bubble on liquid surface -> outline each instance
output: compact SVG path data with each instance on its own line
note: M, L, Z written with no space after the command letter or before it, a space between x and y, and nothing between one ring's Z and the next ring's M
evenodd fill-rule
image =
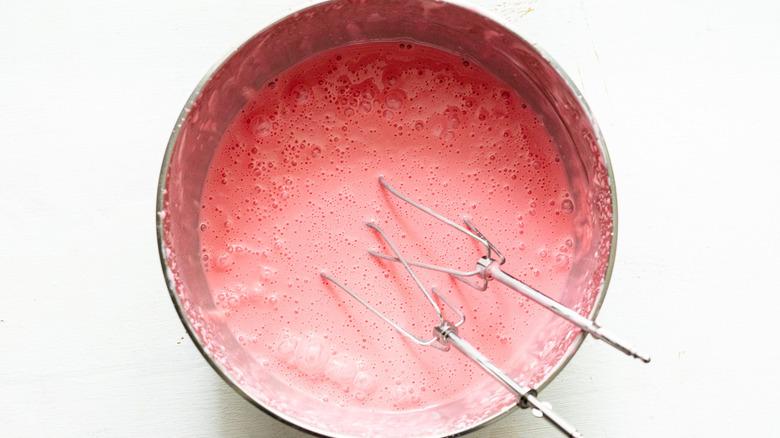
M382 83L387 87L395 87L398 83L398 72L392 66L384 71L382 78Z
M354 394L355 398L360 401L364 400L375 390L377 385L375 377L369 373L365 371L360 371L356 376L353 382L353 385L355 389Z
M394 387L390 390L391 394L391 398L396 405L404 401L409 395L408 388L402 385Z
M395 111L397 111L403 108L405 98L402 92L398 90L393 90L387 94L385 99L385 103L388 109Z
M570 260L570 256L568 254L560 253L556 255L555 264L556 266L560 268L564 268L568 266Z
M374 391L376 387L376 380L374 376L368 372L362 371L357 373L355 377L353 382L354 386L357 390L361 390L369 393Z
M289 361L293 359L298 346L299 341L299 337L289 336L290 335L285 336L283 335L277 342L276 347L276 351L280 357Z
M297 105L302 105L306 103L309 99L311 94L311 90L304 84L298 84L291 90L290 95L293 101Z
M265 298L266 294L266 290L263 284L257 283L250 287L248 291L248 296L251 301L260 301Z
M561 210L563 213L570 214L574 211L574 205L572 201L568 199L565 199L561 204Z
M240 301L239 297L233 294L229 295L226 300L228 307L232 308L236 308L240 305Z
M330 349L327 341L323 338L319 336L311 336L300 342L296 351L296 362L299 369L304 372L310 374L314 374L324 370L330 356Z
M273 125L271 120L267 116L261 115L253 118L250 122L250 128L253 134L257 137L267 137L271 133Z
M269 266L264 266L261 271L261 278L265 280L269 280L273 278L274 277L276 273L276 269L273 268Z
M357 363L352 359L342 355L335 355L329 359L325 369L325 373L328 378L337 383L344 385L352 384L357 374Z
M223 252L213 259L213 266L216 270L223 271L227 269L231 265L232 261L232 257L228 252Z

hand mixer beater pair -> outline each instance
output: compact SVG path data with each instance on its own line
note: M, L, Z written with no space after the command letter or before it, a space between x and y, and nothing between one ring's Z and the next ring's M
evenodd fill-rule
M464 234L484 246L485 254L477 260L475 270L465 271L409 260L404 257L393 242L380 227L373 223L365 224L378 232L395 254L389 255L369 250L372 256L401 263L437 313L438 323L432 328L433 336L429 339L424 339L411 333L388 318L339 281L326 273L321 273L322 277L338 286L409 340L419 345L433 347L446 352L453 346L497 380L518 397L518 405L522 408L532 407L535 414L543 417L570 437L582 437L580 433L552 410L549 404L541 402L536 396L536 391L516 382L458 334L458 329L466 320L465 314L452 304L434 288L429 291L412 270L412 266L442 272L478 290L486 290L489 281L496 280L555 313L596 338L605 342L619 350L646 363L650 361L650 357L640 352L594 322L504 272L500 267L507 261L501 253L468 219L463 218L466 228L444 217L400 193L380 177L379 181L384 188L400 199ZM459 317L455 324L444 317L443 310L434 296Z

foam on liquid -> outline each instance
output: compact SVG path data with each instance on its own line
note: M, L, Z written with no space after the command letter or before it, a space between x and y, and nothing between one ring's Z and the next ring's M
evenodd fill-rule
M509 87L468 60L422 45L394 42L348 46L321 54L289 69L259 90L232 123L211 163L202 198L201 223L202 262L213 298L240 343L268 370L294 387L336 404L387 410L419 409L461 396L492 379L455 350L446 353L410 343L344 292L320 277L321 271L335 276L402 326L427 339L438 320L433 309L399 264L370 257L367 248L393 253L364 222L374 221L390 235L408 259L472 270L481 253L473 241L395 198L379 185L380 174L395 188L455 221L467 215L507 256L506 270L554 298L561 296L569 270L569 258L573 248L573 208L564 168L547 131L530 108ZM534 327L550 313L497 283L481 293L444 275L416 269L426 286L436 285L468 318L459 333L500 366L515 366L541 348L534 343Z

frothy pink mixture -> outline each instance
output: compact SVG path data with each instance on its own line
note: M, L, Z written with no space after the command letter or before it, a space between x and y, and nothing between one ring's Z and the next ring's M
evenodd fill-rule
M405 328L426 338L439 319L401 266L369 256L367 248L392 253L365 223L373 220L391 236L408 259L472 270L481 253L476 244L390 195L378 182L379 175L405 194L455 221L467 215L507 256L506 270L554 298L560 297L568 275L574 225L569 183L551 138L532 110L506 85L466 59L426 46L396 42L348 46L324 53L291 68L260 89L234 121L213 158L203 192L201 222L202 262L213 298L239 341L269 371L293 386L331 403L386 410L417 409L459 397L491 378L456 351L444 352L410 343L341 290L320 278L321 271L333 275ZM427 286L434 285L468 316L460 334L500 366L516 365L535 349L533 328L550 314L497 283L482 293L441 274L416 270Z

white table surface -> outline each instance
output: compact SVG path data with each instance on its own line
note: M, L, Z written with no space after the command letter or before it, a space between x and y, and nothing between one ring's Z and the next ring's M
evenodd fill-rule
M158 171L173 123L191 91L215 60L297 3L288 1L28 1L0 2L0 437L53 436L301 437L305 435L269 418L232 391L210 368L186 335L169 298L157 256L154 215ZM776 414L780 408L776 311L780 302L780 140L780 39L778 2L691 1L485 0L478 3L499 15L554 56L582 90L601 123L615 169L620 211L618 261L599 321L653 353L653 362L646 366L590 339L556 380L541 395L588 437L778 436ZM471 437L559 436L550 426L520 410Z

